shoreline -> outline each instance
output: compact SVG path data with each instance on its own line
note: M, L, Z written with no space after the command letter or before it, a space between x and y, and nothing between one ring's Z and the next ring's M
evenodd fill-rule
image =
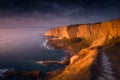
M70 63L62 72L56 76L52 76L54 77L50 79L53 80L89 80L91 76L94 77L96 77L95 79L98 79L95 75L99 74L104 75L98 72L100 72L99 69L96 68L98 67L103 67L103 69L107 69L102 64L107 64L103 62L106 60L108 64L110 62L113 67L108 66L107 68L111 68L110 69L110 73L114 68L119 71L117 71L117 77L119 77L120 70L120 66L118 65L120 61L119 57L120 49L119 45L117 45L115 49L109 48L108 47L105 51L105 55L99 50L102 50L103 47L107 47L114 46L115 43L120 44L120 24L120 19L114 19L116 20L107 21L99 23L88 24L80 25L81 24L75 25L70 25L58 27L47 31L44 35L52 38L61 38L56 41L54 39L50 41L50 44L58 48L69 50L69 58L68 60ZM107 58L107 56L109 57L109 61L108 59L104 59L102 58ZM110 80L108 75L106 75L108 79ZM105 72L107 70L102 70ZM95 78L91 79L91 80L95 80L93 79ZM119 80L120 78L116 78ZM111 49L112 50L112 54L111 51ZM91 73L94 72L93 74ZM119 43L117 43L118 41ZM108 52L108 54L106 53ZM94 70L95 68L96 70ZM106 78L105 80L107 80ZM95 76L92 76L93 75ZM107 50L108 49L108 51Z

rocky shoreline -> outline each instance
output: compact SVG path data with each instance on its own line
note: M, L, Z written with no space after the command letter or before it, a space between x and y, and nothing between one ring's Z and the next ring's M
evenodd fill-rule
M113 68L113 63L110 63L106 61L109 59L104 58L108 55L110 54L106 54L109 52L105 53L103 51L103 47L98 47L94 48L95 47L89 49L95 50L93 49L98 49L98 54L97 52L96 58L92 64L90 68L90 72L91 74L89 78L87 79L94 80L92 79L97 80L119 80L116 75L116 72L114 66ZM57 43L57 40L52 41L54 40L50 40L49 44L50 43L53 47L55 45L56 48L67 49L65 50L69 49L68 50L70 49L66 47L65 46L64 42L63 44L58 43L59 41ZM68 61L70 61L70 58L73 56L71 56ZM112 59L108 56L110 59L108 60L110 60ZM106 48L105 51L107 50ZM68 53L70 52L69 50ZM108 65L111 64L110 66Z
M19 71L8 71L4 72L2 77L0 77L0 80L17 80L15 79L20 80L35 80L39 79L40 80L44 80L45 76L46 76L48 75L38 70L33 70L35 71L21 71L23 72Z
M55 48L62 49L65 51L66 55L66 57L63 61L63 63L67 64L65 63L69 64L65 66L67 67L63 69L62 70L61 69L59 74L57 71L53 71L51 72L55 74L53 75L51 75L51 79L49 80L57 80L60 78L55 78L59 75L63 73L62 72L64 72L67 68L68 67L74 65L71 63L73 63L77 62L77 59L72 57L75 56L77 56L79 53L79 51L75 51L77 46L73 48L69 45L67 44L66 43L64 40L60 40L56 39L57 40L53 39L50 39L49 37L48 44L49 44L55 47ZM84 77L80 78L83 79L88 80L90 77L89 73L90 75L90 72L88 71L86 72L85 70L85 74ZM84 52L83 54L78 55L80 56L78 59L79 61L80 59L83 60L81 59L86 57L81 57L84 55L85 56ZM94 51L94 49L96 53L97 46L96 48L91 48L88 50L93 51L93 53L94 53ZM85 63L81 61L80 63L83 64ZM85 54L86 52L87 48L86 50L85 48ZM65 79L61 79L59 80L63 80ZM90 67L91 66L87 67L90 68ZM84 75L82 74L81 74L82 76ZM74 44L73 42L72 45ZM93 54L94 55L95 55L97 54ZM75 61L74 58L75 59L76 59Z
M56 28L54 28L50 30L45 33L45 36L50 37L52 37L54 40L50 39L50 44L58 48L63 48L69 51L68 57L69 56L68 60L70 64L58 75L54 76L56 77L51 78L51 80L90 80L88 79L95 80L101 79L97 77L99 76L97 75L102 75L107 78L104 78L102 77L103 80L119 80L120 66L118 65L120 61L119 60L120 47L118 45L115 49L115 44L119 44L117 43L120 42L120 19L115 19L117 20L113 20L99 23L91 24L85 24L73 25L63 26ZM105 73L104 76L103 74L106 70L106 68L103 64L110 68L108 72L111 72L112 72L113 75ZM101 52L103 47L107 47L105 50L105 55L104 52ZM116 73L114 73L114 69L119 70L117 71L117 76L114 76ZM107 65L107 64L103 62L105 61L112 65ZM117 47L117 51L115 51L116 49ZM112 46L112 48L109 47ZM111 78L111 79L109 78L110 76ZM112 51L113 53L110 52ZM108 60L107 58L108 55ZM103 70L98 70L101 69ZM56 39L56 42L55 40ZM117 55L119 56L116 56ZM105 58L107 59L104 59ZM102 67L104 68L101 68ZM94 75L96 76L93 76Z
M28 78L32 76L32 79L35 75L35 79L44 80L120 80L120 64L119 66L120 58L120 44L119 46L120 40L120 19L118 19L116 20L108 21L100 23L91 24L87 24L64 26L56 28L54 28L45 33L45 35L48 40L47 39L47 44L54 47L55 48L64 50L66 54L65 55L65 59L64 57L63 61L57 62L59 61L51 61L43 62L42 64L46 65L50 65L57 64L65 65L65 67L52 71L44 73L38 72L23 72L19 74L23 76L27 76ZM41 78L36 78L39 76ZM104 49L104 46L105 47L107 48Z
M66 69L73 66L75 62L76 63L79 62L81 59L81 61L84 60L85 57L87 57L87 55L85 55L86 51L86 50L81 51L81 53L79 52L76 53L72 47L72 49L68 47L69 46L63 43L65 42L60 42L59 40L55 40L49 39L48 42L49 45L54 46L54 48L60 49L64 50L66 54L66 58L62 61L45 61L44 63L44 61L41 63L40 61L40 64L43 64L43 65L47 66L55 64L66 65L66 67L62 68L52 71L44 73L38 70L25 72L15 72L17 71L9 72L5 73L6 79L12 76L20 76L24 78L26 80L33 80L31 79L38 80L36 79L43 80L48 80L48 79L52 80L56 80L60 79L55 77L59 75L61 75L65 70L66 72ZM102 62L102 54L104 58L104 56L102 51L102 47L90 47L89 49L88 47L87 54L90 52L94 51L96 52L90 53L94 55L91 55L93 58L92 64L89 66L87 70L88 70L87 73L90 73L88 74L87 75L85 70L85 73L80 75L86 75L81 77L83 78L80 79L89 80L87 79L94 80L92 79L97 80L102 80L100 79L109 80L119 80L119 74L117 74L117 76L115 75L116 71L114 72L114 68L116 67L109 68L111 69L106 68L103 68L102 65L103 65L105 61ZM104 77L102 73L103 73L107 75L111 75L112 77L112 75L116 78L112 79L108 78L108 79ZM107 50L107 54L110 59L109 60L111 61L111 58L113 60L108 53L109 51L109 49L105 49L105 53ZM115 66L113 65L115 64L111 63L111 66ZM84 51L84 56L82 60L83 53ZM81 63L81 64L86 62L87 61L83 62L85 61L79 63ZM115 73L108 73L109 72L111 72L112 71ZM105 69L107 69L107 74ZM119 71L117 71L117 73L119 73ZM105 64L107 65L106 62ZM97 50L97 52L95 51ZM61 80L63 80L62 78ZM71 53L72 52L74 53ZM78 55L80 56L77 56Z

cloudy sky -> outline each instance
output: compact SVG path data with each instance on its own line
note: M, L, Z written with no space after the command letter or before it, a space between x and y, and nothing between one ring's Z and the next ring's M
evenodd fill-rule
M120 0L0 0L0 27L52 27L64 25L74 24L78 24L91 23L103 21L119 18L120 16Z

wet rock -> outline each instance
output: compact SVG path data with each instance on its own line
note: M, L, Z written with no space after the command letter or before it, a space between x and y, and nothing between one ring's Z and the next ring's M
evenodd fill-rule
M0 79L1 80L5 80L3 79L8 80L15 80L17 77L18 79L17 80L44 80L44 79L46 76L46 74L38 70L33 70L35 71L25 71L21 72L17 71L8 71L3 74L4 76L4 77ZM18 77L19 77L20 78L18 78Z
M31 76L35 77L39 77L41 72L38 70L34 70L36 71L26 72L21 72L20 75L23 76L27 77Z

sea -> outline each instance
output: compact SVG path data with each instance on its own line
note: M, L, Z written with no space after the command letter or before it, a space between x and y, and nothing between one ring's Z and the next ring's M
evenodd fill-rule
M45 28L41 27L42 28L0 28L0 77L2 77L4 72L9 70L18 71L28 71L39 70L43 72L47 72L58 68L60 67L55 65L49 66L45 66L41 64L40 64L36 62L43 61L61 61L64 57L64 51L58 49L54 49L51 47L47 45L47 42L46 37L43 36L43 35L48 29L49 28Z

